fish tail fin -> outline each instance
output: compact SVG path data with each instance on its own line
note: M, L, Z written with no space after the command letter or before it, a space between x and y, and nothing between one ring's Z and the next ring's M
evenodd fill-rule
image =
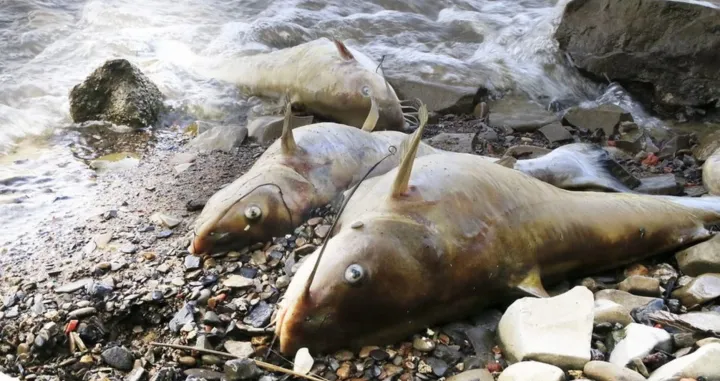
M693 197L685 196L652 195L648 196L659 199L660 199L692 209L696 209L699 213L699 217L707 224L716 224L720 223L720 196Z
M634 176L614 159L611 156L607 151L600 146L596 145L592 145L590 149L590 159L594 158L599 170L608 181L608 183L619 191L627 192L641 185L641 181Z

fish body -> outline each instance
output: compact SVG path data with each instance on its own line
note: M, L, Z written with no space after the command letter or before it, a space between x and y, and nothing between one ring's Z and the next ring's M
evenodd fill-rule
M426 327L466 316L493 304L528 295L547 296L543 285L620 266L657 254L678 250L710 238L711 234L703 225L720 221L720 198L706 199L564 190L517 171L487 161L470 154L453 153L419 156L411 167L399 167L360 185L338 218L336 233L330 240L314 272L320 249L309 255L294 276L280 304L276 328L282 353L292 353L303 346L316 353L342 348L390 344Z
M274 142L257 160L248 172L211 196L195 223L193 240L189 248L190 253L198 254L243 247L256 242L264 242L290 232L308 218L313 209L324 206L346 189L355 185L373 166L390 153L391 146L399 146L408 135L395 131L379 131L371 133L354 127L335 123L318 123L293 129L294 143L297 148L292 152L284 152L282 138ZM397 155L390 155L372 170L370 177L382 174L397 166L401 158ZM435 148L425 145L418 151L422 155L436 152ZM245 212L254 208L260 211L258 218Z
M703 183L711 195L720 195L720 148L718 148L707 158L702 167L702 177Z
M292 96L292 101L296 106L305 108L308 112L325 117L339 123L361 128L371 107L368 95L375 96L379 110L379 118L375 129L404 131L406 124L401 103L394 89L386 82L378 63L358 50L347 47L340 41L324 37L291 47L270 52L242 57L223 67L213 71L211 76L237 84L243 92L261 97L280 98L289 92Z

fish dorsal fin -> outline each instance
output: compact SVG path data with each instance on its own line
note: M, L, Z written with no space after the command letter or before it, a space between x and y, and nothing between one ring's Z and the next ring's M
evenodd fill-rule
M379 118L379 112L377 104L373 95L370 96L371 105L369 113L362 127L362 130L370 132L373 131L376 126L377 122Z
M513 169L517 161L518 160L511 156L505 156L495 162L496 164L509 168Z
M423 131L428 119L428 113L426 105L423 103L419 108L418 113L420 124L416 131L403 142L403 156L392 189L391 197L398 197L406 193L408 189L410 176L417 151L421 141Z
M281 148L283 153L287 155L292 155L296 151L297 147L296 142L295 142L292 129L290 125L292 116L292 104L289 99L289 97L286 97L287 102L286 107L285 114L283 122L283 128L281 138Z
M355 60L354 56L347 47L344 43L336 39L332 39L341 57L345 60Z
M517 289L518 289L524 293L540 298L546 298L550 296L545 289L542 283L539 266L534 266L526 275L524 279L517 285Z

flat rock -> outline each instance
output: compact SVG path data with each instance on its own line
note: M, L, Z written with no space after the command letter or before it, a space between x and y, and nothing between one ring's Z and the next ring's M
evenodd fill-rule
M623 291L628 292L632 294L646 296L661 296L660 281L655 278L638 275L631 275L617 285L617 289Z
M716 101L720 96L720 73L717 69L717 64L720 60L720 36L716 32L720 25L720 9L713 2L621 0L586 0L569 3L555 32L560 50L569 55L574 65L595 78L619 83L649 110L673 118L687 107L701 108L710 113L717 109ZM686 64L677 65L678 61Z
M226 287L235 288L245 288L253 286L253 280L236 274L232 274L222 282Z
M652 321L665 325L676 327L682 327L685 331L695 332L712 335L720 335L720 312L710 311L691 312L683 314L674 314L667 311L656 311L649 316Z
M554 122L541 127L539 130L548 141L548 142L552 143L566 141L574 139L572 135L560 122Z
M452 376L446 379L446 381L495 381L494 377L488 370L484 369L473 369L471 370L462 372Z
M633 190L638 191L636 192L654 195L678 195L682 193L682 186L678 183L674 174L670 173L661 175L651 176L640 178L641 185Z
M513 364L506 368L500 375L497 380L500 381L565 381L565 375L563 370L555 366L535 361L525 361Z
M586 362L590 360L590 347L593 324L593 295L586 287L578 286L566 292L554 297L540 299L528 297L517 300L506 310L498 326L499 339L505 349L506 356L512 362L527 360L534 360L558 366L564 369L575 369L582 368Z
M692 308L696 306L720 297L720 273L710 273L708 274L704 274L694 279L686 285L672 292L672 297L680 300L682 304L688 308Z
M82 288L84 288L94 280L91 278L83 278L67 284L66 284L56 288L54 292L61 293L71 293L76 291Z
M594 309L594 324L609 323L618 323L625 326L633 322L633 320L629 312L625 307L610 300L601 299L599 300L595 300Z
M720 235L715 235L711 239L693 246L677 253L675 257L678 263L680 270L686 275L695 277L707 273L720 273Z
M625 307L628 313L633 309L638 307L642 307L654 300L659 298L655 298L642 296L636 296L624 291L611 289L605 289L607 290L602 290L595 293L595 299L598 300L603 299L612 301Z
M188 143L188 146L194 150L206 152L216 150L228 152L239 146L244 142L248 135L248 129L242 126L227 124L216 125L200 134ZM176 166L175 169L185 166L189 167L192 163L184 163Z
M609 104L605 104L592 108L586 108L574 107L568 110L563 117L563 121L567 124L579 129L585 129L590 131L603 130L606 137L613 135L621 122L629 121L633 121L632 115L619 106Z
M465 153L474 153L474 150L476 135L475 133L441 133L426 140L427 143L433 147L447 151Z
M223 373L207 369L199 368L190 368L192 369L187 369L183 371L184 375L189 378L193 377L192 379L198 380L213 381L219 381L223 379L224 375Z
M426 106L429 112L436 112L440 114L469 114L473 112L475 106L474 100L480 84L473 86L452 86L439 83L432 83L420 80L388 77L388 81L395 90L400 99L411 99L416 98L421 99Z
M720 379L720 366L717 365L720 363L720 343L713 343L700 347L697 351L672 361L662 366L653 372L648 379L648 381L656 381L677 380L681 378L691 378L696 379L703 376L707 381Z
M621 367L605 361L589 361L583 369L583 373L588 377L597 381L646 381L645 377L638 373L626 367Z
M624 328L625 334L625 338L616 344L610 355L609 362L620 367L624 367L634 359L643 357L651 353L655 349L660 349L668 352L672 352L672 338L670 334L664 330L636 323L632 323Z
M247 130L247 134L249 138L263 145L271 143L277 139L282 135L284 115L274 116L262 116L254 119L248 123ZM310 124L314 121L312 115L307 116L293 115L291 117L290 125L291 129Z
M177 153L170 159L169 163L172 165L176 165L194 162L197 158L197 154L196 153L188 152L179 152L181 153Z
M93 72L80 84L74 86L70 92L70 114L74 122L79 123L89 121L107 121L119 125L124 125L134 128L140 128L150 126L156 122L163 108L163 95L155 84L136 66L125 59L114 59L107 61Z
M510 97L491 101L488 104L490 109L489 124L495 127L509 127L518 132L532 132L552 123L560 121L559 119L553 112L547 110L539 104L529 100L514 97Z
M240 358L249 358L254 352L251 342L244 342L231 340L227 340L224 344L225 349L230 353Z
M133 367L134 357L132 353L127 348L116 346L117 347L112 347L102 352L101 356L103 361L114 368L125 371L130 371Z

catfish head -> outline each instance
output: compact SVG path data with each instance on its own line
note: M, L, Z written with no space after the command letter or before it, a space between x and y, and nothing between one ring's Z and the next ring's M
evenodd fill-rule
M352 51L342 42L338 40L333 40L342 62L336 69L333 77L338 83L327 93L327 105L340 105L337 109L332 111L333 116L343 120L350 119L349 123L360 126L366 118L371 107L371 97L376 101L379 116L375 128L377 130L393 130L402 131L405 127L405 117L402 105L395 91L382 74L377 72L378 66L373 60L359 51L353 49ZM324 76L322 80L327 80L328 76Z
M292 205L283 192L283 182L274 183L266 182L253 187L246 184L239 190L232 184L214 194L209 200L195 223L194 236L188 251L196 255L208 253L212 253L241 248L257 242L267 241L292 229L294 225L292 211ZM253 181L257 184L261 181Z
M282 353L291 354L301 347L306 347L314 352L361 346L396 339L417 328L421 321L415 319L434 306L426 302L439 294L434 280L437 276L439 260L435 241L423 225L407 219L388 215L370 220L364 218L360 227L345 229L329 240L314 275L311 275L321 249L308 256L295 274L280 304L276 328Z

